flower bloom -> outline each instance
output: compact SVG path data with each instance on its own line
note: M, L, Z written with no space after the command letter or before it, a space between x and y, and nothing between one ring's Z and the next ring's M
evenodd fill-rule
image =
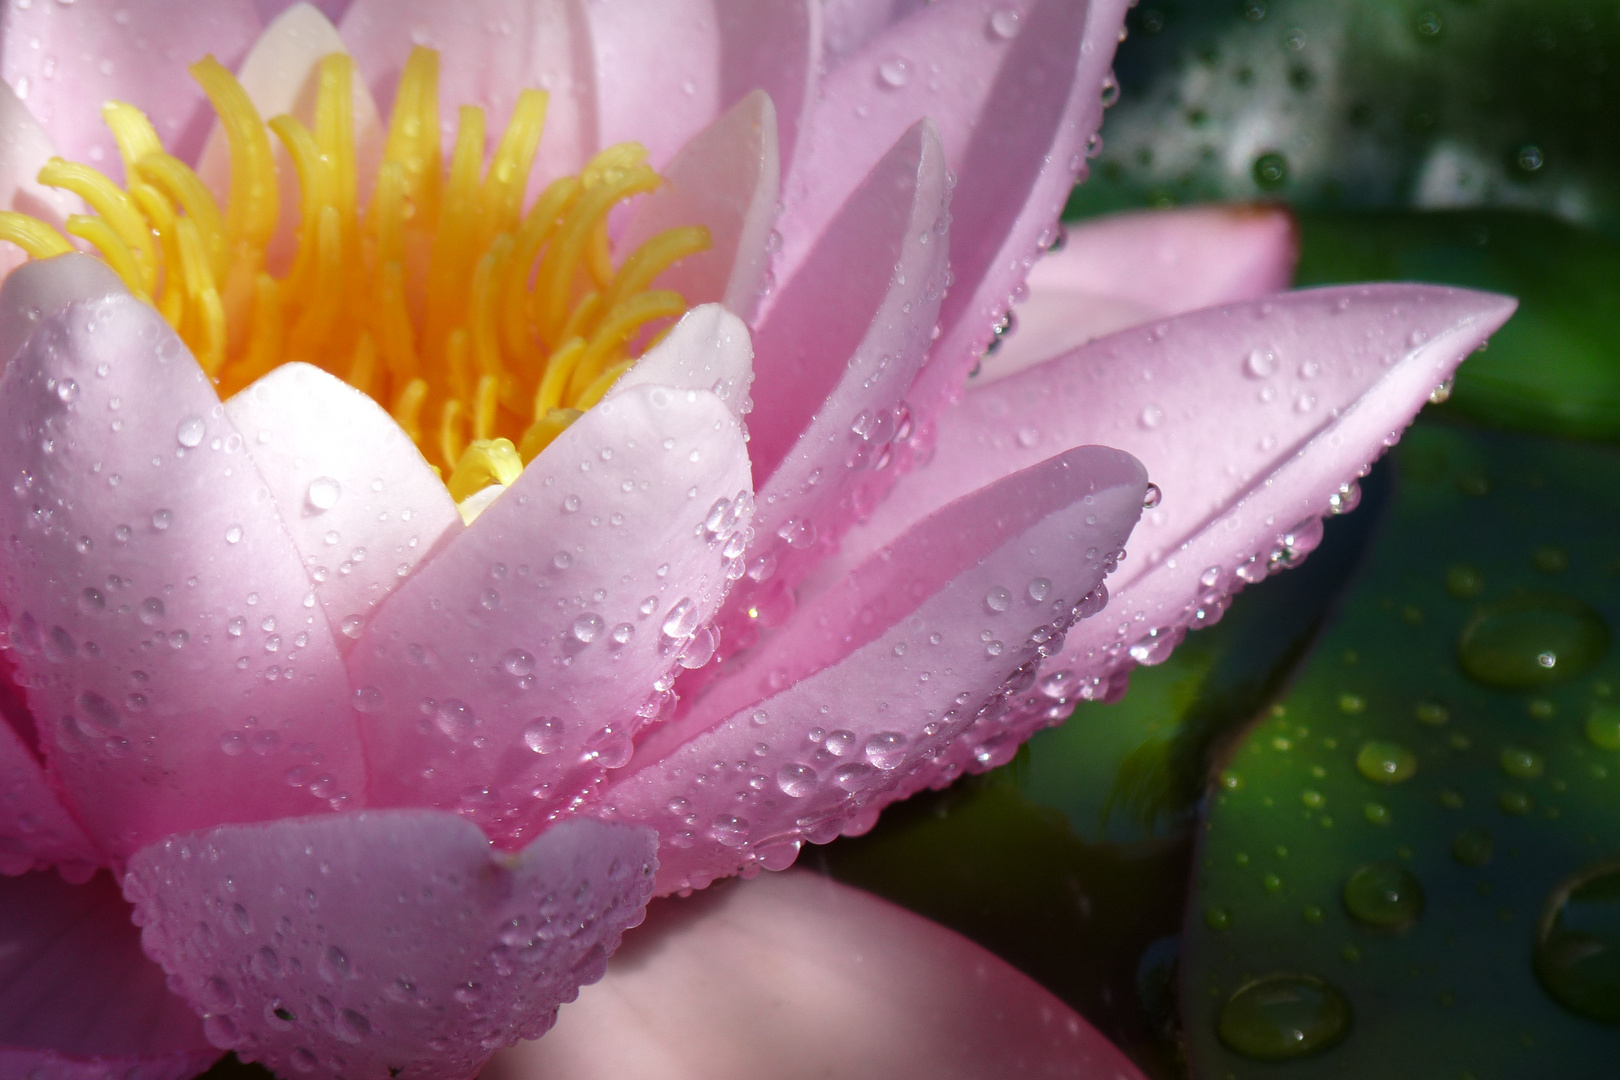
M287 1075L471 1076L493 1049L542 1034L640 918L649 897L791 864L802 845L868 829L886 803L1006 761L1021 741L1219 617L1231 593L1310 552L1325 516L1354 506L1356 476L1513 308L1503 297L1411 285L1283 294L1294 245L1285 217L1258 211L1122 218L1077 230L1056 254L1057 216L1099 124L1123 0L895 5L354 0L335 27L301 4L264 27L247 1L103 8L35 2L9 6L0 27L2 236L41 259L11 272L0 295L0 460L12 493L0 501L8 692L0 745L0 871L58 867L77 889L30 874L0 892L20 942L88 944L129 910L95 869L111 867L175 998L131 993L150 973L131 946L97 970L109 1019L89 1035L41 1005L0 1039L65 1074L181 1077L225 1047ZM469 105L441 125L438 101Z

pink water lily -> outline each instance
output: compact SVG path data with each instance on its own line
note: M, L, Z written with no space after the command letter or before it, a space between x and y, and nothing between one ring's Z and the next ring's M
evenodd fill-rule
M18 266L0 289L1 594L8 623L0 778L0 933L0 1069L44 1076L181 1078L226 1048L286 1075L470 1077L496 1049L540 1036L643 916L649 898L790 865L803 845L866 830L886 803L1006 761L1020 742L1218 618L1232 592L1308 554L1326 516L1354 506L1356 477L1513 308L1504 297L1414 285L1284 293L1296 244L1286 215L1257 209L1128 216L1074 228L1059 252L1057 217L1100 121L1124 0L942 0L933 4L360 0L323 6L159 0L122 7L10 4L0 22L0 230L38 257L93 246ZM1011 1075L1127 1075L1094 1031L1015 973L868 900L749 882L732 900L646 932L672 960L614 975L554 1052L565 1063L720 955L744 988L799 956L828 1015L877 986L929 1014L906 1038L972 1048L956 1062ZM718 994L688 1014L694 1075L749 1073L749 1054L719 1052L730 1016L775 1023L759 997ZM901 976L897 933L943 951L924 994ZM988 995L1046 1010L1037 1025L969 1006ZM816 906L840 912L820 954L802 924ZM481 106L441 131L428 86L448 103ZM51 159L56 154L124 178L126 193ZM768 948L737 946L738 919Z

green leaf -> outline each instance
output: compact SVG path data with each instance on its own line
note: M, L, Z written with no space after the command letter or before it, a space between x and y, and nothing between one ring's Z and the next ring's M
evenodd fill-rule
M1284 702L1248 732L1218 775L1207 814L1181 956L1186 1043L1195 1076L1302 1080L1612 1076L1620 1031L1620 793L1620 665L1605 629L1620 620L1620 450L1606 446L1468 431L1425 421L1412 429L1396 453L1400 482L1387 526L1343 610ZM1292 1048L1315 1051L1272 1061Z

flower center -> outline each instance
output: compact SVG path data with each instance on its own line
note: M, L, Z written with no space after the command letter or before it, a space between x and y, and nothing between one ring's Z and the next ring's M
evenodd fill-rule
M164 150L146 116L130 105L111 101L102 109L125 166L126 188L84 165L53 158L39 174L39 182L77 193L96 213L68 217L66 231L93 246L136 296L153 303L191 348L226 396L288 361L308 361L347 381L389 409L461 502L493 483L505 484L611 387L659 331L687 308L679 293L649 287L665 268L711 243L704 227L671 228L614 263L607 218L615 206L662 183L638 143L620 143L597 154L580 173L551 182L526 210L522 203L547 112L547 93L524 90L486 171L484 110L462 106L448 169L441 163L437 52L417 47L403 68L375 186L362 202L353 123L352 58L338 53L321 60L313 131L289 114L264 122L237 79L210 55L190 68L219 115L229 144L230 184L224 211L194 171ZM270 131L284 144L301 186L296 251L284 276L273 276L266 263L280 205ZM53 227L20 213L0 212L0 237L41 258L74 250Z

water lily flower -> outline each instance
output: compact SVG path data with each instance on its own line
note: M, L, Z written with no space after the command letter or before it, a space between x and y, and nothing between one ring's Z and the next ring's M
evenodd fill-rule
M866 830L886 803L1006 761L1020 741L1083 698L1120 694L1132 665L1156 662L1241 586L1306 555L1327 515L1354 505L1354 479L1513 307L1502 297L1420 286L1372 286L1263 297L1285 284L1294 244L1285 218L1259 210L1126 218L1076 230L1057 254L1057 216L1099 126L1124 0L941 0L938 4L364 0L313 6L163 0L117 8L32 0L0 16L0 236L16 249L0 297L1 599L7 624L0 747L0 872L8 945L0 954L0 1061L55 1076L183 1077L226 1048L288 1076L469 1077L498 1048L543 1034L658 895L789 866L802 846ZM846 933L881 933L887 917L852 904ZM1067 1013L1073 1062L1101 1051Z

